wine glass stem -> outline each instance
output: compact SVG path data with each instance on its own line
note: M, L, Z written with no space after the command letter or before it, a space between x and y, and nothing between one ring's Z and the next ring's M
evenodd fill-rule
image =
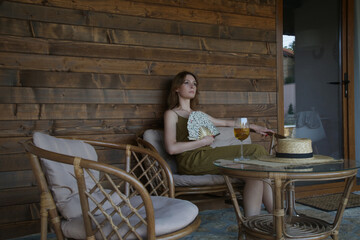
M240 146L241 144L241 158L239 159L244 159L243 154L243 145L242 141L239 142L241 142Z

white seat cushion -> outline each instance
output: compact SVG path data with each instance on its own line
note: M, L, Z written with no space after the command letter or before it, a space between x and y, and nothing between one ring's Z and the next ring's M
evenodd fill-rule
M202 186L217 185L226 183L225 182L224 177L220 175L213 175L209 174L201 175L187 175L173 174L174 184L177 187L183 187Z
M193 203L184 200L157 196L151 196L155 214L155 232L157 237L183 228L192 223L198 214L198 208ZM66 238L85 239L86 237L82 217L77 218L67 221L63 221L61 225ZM146 227L143 225L137 229L137 233L141 236L146 239L147 233ZM102 229L106 235L110 233L111 227L108 222ZM135 207L141 199L137 196L131 199L131 202ZM122 226L119 230L120 235L122 235L129 230L127 226ZM138 222L138 218L135 215L129 219L133 226ZM129 208L123 207L121 210L124 216L130 214ZM120 217L117 215L113 219L115 225L118 225L121 221ZM102 214L95 217L98 222L105 218ZM139 212L143 218L145 215L145 210L143 206ZM101 239L100 233L96 234L96 239ZM131 235L128 239L135 239L135 236ZM115 236L111 239L117 239Z
M75 218L82 215L81 205L80 203L76 178L75 177L73 165L63 164L58 162L41 159L45 175L47 179L49 187L53 194L55 202L62 216L67 219ZM80 157L89 160L97 161L98 157L94 148L90 145L82 141L77 140L63 139L50 136L39 132L35 132L33 137L35 146L53 152L67 155ZM95 184L89 175L90 174L84 173L87 189L91 189ZM92 195L96 201L101 202L104 198L101 192L94 192ZM99 171L90 170L97 180L99 179ZM111 205L108 201L104 203L103 209L107 209L111 207ZM90 210L94 209L97 206L91 201L89 201ZM119 197L115 196L112 200L117 203L121 201Z

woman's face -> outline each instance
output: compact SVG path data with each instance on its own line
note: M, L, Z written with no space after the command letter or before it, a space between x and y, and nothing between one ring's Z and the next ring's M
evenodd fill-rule
M187 76L186 74L184 81L176 91L180 97L188 99L192 99L195 97L197 88L197 83L194 77L193 76L188 74Z

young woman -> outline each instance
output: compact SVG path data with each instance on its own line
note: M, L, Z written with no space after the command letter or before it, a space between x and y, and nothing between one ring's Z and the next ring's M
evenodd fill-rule
M186 71L184 71L177 74L173 79L168 99L169 110L165 112L164 117L165 147L168 153L172 155L176 155L179 172L183 174L215 174L219 173L218 168L213 165L213 161L220 159L233 159L240 156L240 145L213 148L209 146L214 142L214 136L207 136L199 140L188 140L187 120L191 112L193 112L198 100L198 81L195 75ZM255 180L245 179L244 198L244 204L245 216L259 215L261 208L262 201L268 211L272 212L273 207L272 192L269 185L259 180ZM253 144L246 144L244 147L244 156L256 157L268 154L266 150L262 146ZM234 120L226 120L214 118L208 115L209 120L216 126L223 126L234 127ZM250 124L250 128L259 133L265 135L272 131L264 127Z

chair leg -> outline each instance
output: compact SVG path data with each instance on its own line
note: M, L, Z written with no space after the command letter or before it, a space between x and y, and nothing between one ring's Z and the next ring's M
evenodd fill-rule
M49 217L58 240L64 240L64 238L63 234L61 230L60 222L60 218L57 213L56 206L54 202L50 193L48 192L42 192L41 197L40 203L41 225L41 240L46 240L47 238L47 233L48 223Z
M43 192L41 195L40 207L41 225L41 240L45 240L47 239L47 235L48 219L48 210L46 204L47 199L46 198L46 193Z
M331 235L332 239L334 240L338 240L338 233Z

